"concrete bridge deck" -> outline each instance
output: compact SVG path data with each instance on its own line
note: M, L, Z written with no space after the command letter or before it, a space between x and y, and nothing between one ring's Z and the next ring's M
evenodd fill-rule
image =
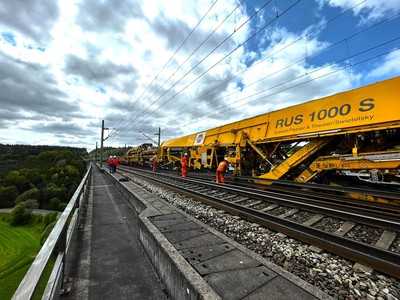
M327 295L293 275L274 265L176 208L171 206L162 199L130 181L120 181L124 177L118 174L112 175L94 166L91 180L89 197L85 206L81 207L81 224L72 243L70 259L66 264L63 299L233 299L300 299L308 300L319 299L331 299Z
M154 269L150 261L144 252L138 237L138 215L121 196L114 186L106 180L106 175L100 172L98 168L94 168L93 173L91 190L89 196L84 223L80 229L74 250L79 258L71 262L70 276L71 281L65 285L71 290L62 298L69 299L166 299L166 295Z

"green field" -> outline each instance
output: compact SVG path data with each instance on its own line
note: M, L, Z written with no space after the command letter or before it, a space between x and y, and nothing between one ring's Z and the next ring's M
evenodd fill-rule
M30 265L34 259L41 246L40 244L40 240L43 229L43 224L40 223L14 227L9 225L4 219L8 216L5 214L0 214L0 299L10 299Z

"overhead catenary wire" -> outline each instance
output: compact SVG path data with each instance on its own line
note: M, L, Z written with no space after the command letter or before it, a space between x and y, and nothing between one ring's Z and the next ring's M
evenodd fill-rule
M325 66L312 71L301 75L289 81L285 81L277 84L270 88L235 100L231 103L237 103L243 100L256 96L258 96L271 90L302 78L318 72L322 70L331 68L334 64ZM306 82L302 82L281 90L267 94L266 94L235 107L230 107L223 111L228 112L248 104L254 101L261 100L265 98L277 95L304 84L313 80L307 80ZM387 45L396 41L400 41L400 36L380 44L364 50L345 58L340 61L344 62L348 60ZM195 119L198 122L209 117L220 114L222 111L215 111L214 113L210 114L199 119ZM345 66L336 69L328 74L333 74L346 69L347 67L347 63ZM396 48L378 55L377 57L380 57L385 54L390 53L400 48ZM365 62L370 59L367 59L360 62L352 63L353 68L354 67ZM184 124L180 126L186 127L185 126L193 123L194 119L190 123ZM317 78L322 78L328 76L325 74ZM372 59L376 57L374 56Z
M334 74L346 68L347 68L347 64L345 67L337 69L335 71L324 74L315 78L310 79L304 82L302 82L290 87L271 94L266 95L262 95L262 97L255 99L254 99L250 101L255 101L272 95L281 93L285 91L289 90L308 83ZM384 53L382 53L371 58L366 59L352 64L353 67L364 63L383 56L394 51L393 48L392 50ZM361 55L358 53L350 57L346 57L346 60L355 56L356 55ZM377 23L387 22L387 20L382 21ZM367 49L367 51L371 51L371 49ZM297 78L294 80L298 80L301 78ZM256 95L251 95L251 97L255 96ZM392 42L394 41L392 40L388 42ZM283 83L286 84L290 82L288 82ZM379 24L375 24L374 26L378 25ZM399 39L397 38L393 40L395 40ZM238 99L241 100L243 99Z
M264 2L262 6L243 22L237 27L232 31L232 33L227 36L221 41L206 55L186 72L180 78L161 94L158 98L153 101L148 105L148 109L149 109L176 86L209 57L227 41L242 28L255 17L259 14L259 12L265 9L272 1L273 0L269 0L265 2ZM135 116L128 120L128 122L135 117ZM144 116L145 115L147 115L145 111ZM138 117L141 118L143 115Z
M252 34L243 42L238 45L224 56L213 64L203 72L191 81L181 89L172 96L165 101L160 104L164 105L172 100L196 82L210 71L227 58L239 49L256 36L259 32L263 30L272 24L277 20L288 12L299 3L303 0L297 0L284 10L281 14L277 15L274 19L267 23L265 25L258 29ZM160 107L159 105L158 108Z
M286 88L283 90L267 95L262 96L262 99L263 98L282 93L283 92L299 87L320 79L333 75L347 68L347 65L333 71L319 76L314 78L309 79L306 81L298 83L290 87ZM379 58L384 56L389 55L395 51L400 50L400 47L397 47L385 52L377 54L372 57L368 58L352 64L352 66L357 66L368 62ZM215 126L217 128L224 125L219 125ZM260 100L261 98L258 98L251 101L257 100ZM234 108L231 108L226 111L232 110ZM398 37L397 40L400 40L400 37ZM199 130L199 132L203 131L204 130Z
M238 75L246 72L256 65L269 59L273 59L276 54L292 46L304 38L303 35L292 42L282 47L278 50L267 56L261 60L258 61L249 68L238 72L234 75ZM379 25L386 22L392 20L384 20L374 24L347 37L330 45L317 55L319 55L323 52L351 39L358 35ZM289 68L305 60L315 56L314 55L303 58L273 73L276 74ZM203 94L201 97L203 98L212 96L220 93L218 90L218 85L214 89L218 91ZM245 89L246 88L264 80L272 74L269 74L260 79L256 80L256 81L246 85ZM225 95L221 98L226 98L238 93L240 93L243 91L235 91L228 95ZM327 23L331 22L341 16L344 12L342 12L337 15L329 20ZM367 1L364 0L359 3L345 11L346 13L350 9L352 9ZM395 16L399 18L399 14ZM309 33L305 36L310 35ZM199 98L195 98L195 100Z
M166 80L163 85L169 82L177 73L193 56L216 32L233 14L241 5L239 3L229 14L225 16L225 17L212 31L197 47L195 47L192 51L181 64L179 64L177 68L171 74Z
M364 33L374 28L378 25L388 22L393 21L400 18L400 14L396 14L396 15L382 21L376 23L364 29L352 34L351 35L336 42L330 45L314 55L309 56L306 58L302 58L294 62L289 64L278 70L270 73L250 83L246 84L245 89L256 84L271 78L271 76L275 76L284 71L305 61L313 57L317 57L324 53L328 50L333 48L343 43L348 43L352 39L359 35L359 34ZM218 98L220 100L230 97L237 94L241 94L242 90L238 91L235 91L226 95L224 95ZM215 94L207 94L201 96L204 97L210 96ZM196 100L197 98L193 99Z
M156 103L170 91L185 78L194 70L200 65L227 41L240 30L255 17L259 14L259 12L265 9L272 1L273 0L268 0L255 12L248 18L243 22L236 28L227 36L221 41L205 56L193 66L171 86L155 100L150 104L150 107L154 104ZM296 1L300 1L302 0L298 0Z
M181 49L200 25L206 17L211 11L217 3L220 0L215 0L210 6L207 10L202 16L196 24L186 36L172 54L167 61L162 67L160 70L146 86L143 90L143 91L137 99L141 99L145 94L151 87L154 82L155 82L165 69L170 63ZM116 126L117 128L121 123L121 122ZM137 100L136 99L133 103L137 102Z
M309 36L310 38L314 34L318 32L318 28L313 32L308 32L305 36L301 36L292 42L282 47L270 55L262 59L257 61L250 67L236 73L235 76L239 75L246 72L253 67L268 60L269 59L273 58L275 54L280 52L296 44L296 43ZM211 36L233 13L240 5L238 5L224 18L222 22L215 27L212 33L201 43L199 45L187 58L182 64L180 64L173 74L174 75L178 70L194 53L196 51L208 40ZM325 26L335 21L340 17L356 8L366 2L368 0L362 0L354 5L342 11L331 18L326 22ZM212 92L201 96L206 97L214 95L220 92L218 90L217 92ZM248 85L247 84L246 88L254 84L252 83ZM281 70L287 69L289 66ZM217 85L214 89L218 89ZM300 60L295 63L299 63L301 60ZM333 47L332 45L327 48ZM172 77L170 76L167 81ZM358 34L362 32L361 30ZM231 94L235 94L235 92ZM380 24L375 24L378 25Z
M287 13L302 1L302 0L295 1L279 14L277 14L275 18L258 29L253 33L243 42L238 45L224 56L216 62L210 67L208 68L193 80L187 85L165 101L161 103L164 104L170 101L189 87L215 67L224 60L231 55L256 36L259 32L263 30L275 22ZM139 116L139 120L142 116L142 118L149 114L144 113L146 114ZM206 59L204 57L200 62L200 63ZM244 26L243 22L239 27ZM256 13L252 15L252 17L256 15ZM181 77L178 81L184 78ZM273 0L266 2L269 3ZM184 76L188 74L186 72ZM156 109L160 108L158 106ZM194 65L198 66L199 64ZM158 101L159 97L157 100Z
M206 38L201 42L200 42L198 46L193 49L191 53L187 56L185 60L177 66L177 67L165 81L162 85L160 89L162 89L165 84L169 82L177 73L189 60L196 53L215 33L233 14L241 5L239 3L231 12L226 15L224 19L214 28L210 34L208 34ZM139 114L134 112L134 116L133 115L132 119ZM149 98L150 97L146 97L141 101L143 102ZM122 119L121 121L118 126L120 126L122 122ZM141 99L142 95L141 96L137 99ZM148 95L152 95L149 92ZM150 103L149 107L150 109L151 105Z
M351 34L348 36L340 40L335 42L322 50L322 51L310 56L306 58L302 58L293 63L289 64L278 70L268 74L257 80L253 82L246 85L245 89L246 89L255 84L265 80L271 78L271 76L275 76L281 72L290 68L298 64L303 61L312 57L317 57L319 56L328 50L341 44L347 42L361 34L366 32L378 26L395 20L400 18L400 14L396 14L388 18L375 23L363 29ZM236 94L241 94L242 90L239 91L236 91L226 95L219 97L219 101L220 100L230 97ZM222 105L213 109L217 110L224 107L226 105L222 104ZM277 51L270 56L268 58L272 57ZM202 97L206 97L204 94ZM213 94L208 94L209 96Z
M224 110L224 113L228 112L241 107L255 101L265 99L263 98L274 96L290 90L304 85L312 82L316 80L324 78L330 76L346 69L348 65L346 65L332 71L296 84L268 94L266 94L235 107L231 107ZM331 67L339 62L334 63L334 64L322 67L315 70L299 76L289 81L285 81L278 84L265 90L256 93L236 100L231 103L236 103L251 97L258 96L272 90L273 89L287 84L298 80L304 77L309 76L322 70L331 68ZM348 57L343 58L340 62L344 62L348 60L367 53L400 40L400 36L396 37L379 44L355 53ZM399 49L398 47L382 53L381 53L369 58L353 63L352 64L353 67L357 66L372 60L383 56L391 53ZM221 113L220 111L217 111L212 114L196 119L197 123L202 120ZM192 122L185 124L179 126L181 127L185 127L188 125L193 124L194 119L190 121Z
M276 54L279 53L284 50L293 46L305 38L308 38L313 36L311 35L318 33L319 29L320 28L316 28L316 29L317 30L306 33L304 36L302 35L293 41L275 51L271 54L255 62L249 67L243 70L239 71L234 74L236 76L244 73L247 72L256 66L268 60L269 59L273 59ZM327 25L335 21L340 17L356 8L366 2L368 0L362 0L362 1L353 6L346 9L342 11L327 21L326 24ZM214 95L220 92L211 92L203 95L202 96L202 97L206 97ZM379 23L374 25L376 26L383 22L377 22ZM218 89L218 84L214 89ZM328 48L333 46L331 44ZM358 33L360 33L364 30L362 30Z

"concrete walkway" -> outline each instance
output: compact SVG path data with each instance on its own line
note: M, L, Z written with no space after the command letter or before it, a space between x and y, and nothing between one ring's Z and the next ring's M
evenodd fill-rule
M144 252L138 238L137 216L135 211L131 209L115 188L106 180L106 176L94 167L91 195L88 202L86 222L77 241L78 248L77 252L80 256L78 265L71 270L72 281L71 292L63 299L167 299L162 286L150 262Z

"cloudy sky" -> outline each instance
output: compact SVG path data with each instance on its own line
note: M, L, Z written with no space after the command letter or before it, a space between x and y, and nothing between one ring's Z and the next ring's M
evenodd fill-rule
M92 149L99 138L101 120L104 119L111 135L106 144L115 146L147 142L145 135L153 137L159 125L165 139L215 126L399 75L400 69L400 0L252 0L246 1L240 0L83 0L79 1L47 0L0 0L0 143L49 144L78 146Z

